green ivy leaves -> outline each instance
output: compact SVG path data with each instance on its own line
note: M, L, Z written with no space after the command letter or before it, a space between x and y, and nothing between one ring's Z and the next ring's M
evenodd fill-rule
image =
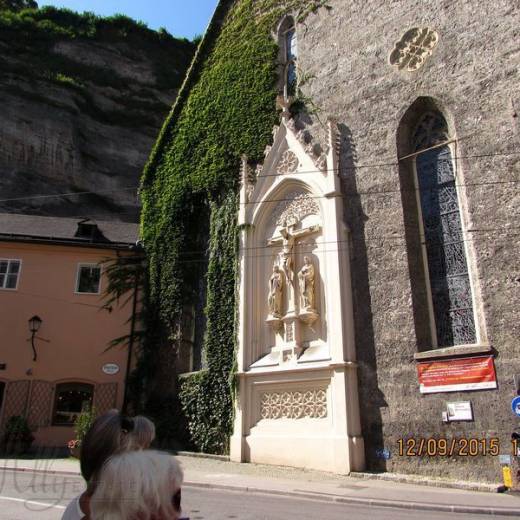
M205 312L208 324L203 348L208 370L183 378L179 395L192 441L200 451L226 454L233 423L233 374L235 363L236 323L237 198L240 155L245 154L252 160L260 160L277 118L275 103L276 90L277 47L271 33L280 17L289 10L302 16L318 8L323 2L296 0L282 3L276 0L235 0L221 29L212 43L212 51L193 66L202 65L191 87L183 92L165 125L144 174L141 196L143 203L142 230L150 265L150 306L166 328L180 315L183 303L194 293L189 281L204 275L206 266L207 301ZM204 232L209 240L208 254L188 255L185 251L200 249ZM149 344L149 349L168 348L168 345Z

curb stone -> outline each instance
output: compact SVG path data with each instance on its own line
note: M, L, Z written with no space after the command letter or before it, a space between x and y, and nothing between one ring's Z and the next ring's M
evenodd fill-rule
M365 480L378 480L418 485L441 488L459 489L463 490L495 493L499 492L500 485L475 482L469 482L453 481L431 478L420 475L408 475L388 473L353 472L348 476Z
M217 489L231 491L249 492L256 494L273 495L303 498L311 500L350 504L365 505L372 507L384 507L400 509L460 513L485 515L515 517L520 517L520 509L492 507L483 507L481 508L472 506L440 504L383 499L366 498L352 497L314 492L272 490L268 490L255 487L195 482L186 481L183 485L189 487L205 489Z

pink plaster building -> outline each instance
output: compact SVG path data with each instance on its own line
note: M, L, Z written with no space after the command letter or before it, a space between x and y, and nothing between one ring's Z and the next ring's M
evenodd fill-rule
M35 439L33 447L62 447L74 437L72 423L85 404L93 405L98 413L122 406L129 359L127 348L118 347L106 350L110 341L130 333L132 304L109 310L103 309L103 296L107 282L102 262L119 254L133 254L138 236L138 226L134 224L7 214L0 214L0 431L11 416L24 415L33 431Z

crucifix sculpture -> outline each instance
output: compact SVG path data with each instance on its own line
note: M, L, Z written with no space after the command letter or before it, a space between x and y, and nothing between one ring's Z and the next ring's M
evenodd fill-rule
M293 257L294 253L294 247L296 240L305 236L319 231L320 226L316 225L296 231L294 230L295 224L289 224L285 220L284 227L280 229L280 236L272 239L268 240L268 245L282 245L282 249L278 255L277 265L284 272L287 282L285 286L287 289L287 308L286 315L295 314L295 309L294 270L293 272L294 261Z

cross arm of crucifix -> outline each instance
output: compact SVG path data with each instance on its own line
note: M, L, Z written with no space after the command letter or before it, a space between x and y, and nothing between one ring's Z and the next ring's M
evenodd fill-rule
M290 233L290 236L296 238L314 233L320 230L321 226L319 225L314 225L307 228L305 228L301 230Z
M288 228L282 228L280 231L280 236L273 238L268 240L268 245L275 245L285 242L283 241L291 240L314 233L321 229L321 225L314 225L307 228L297 231L292 231Z

